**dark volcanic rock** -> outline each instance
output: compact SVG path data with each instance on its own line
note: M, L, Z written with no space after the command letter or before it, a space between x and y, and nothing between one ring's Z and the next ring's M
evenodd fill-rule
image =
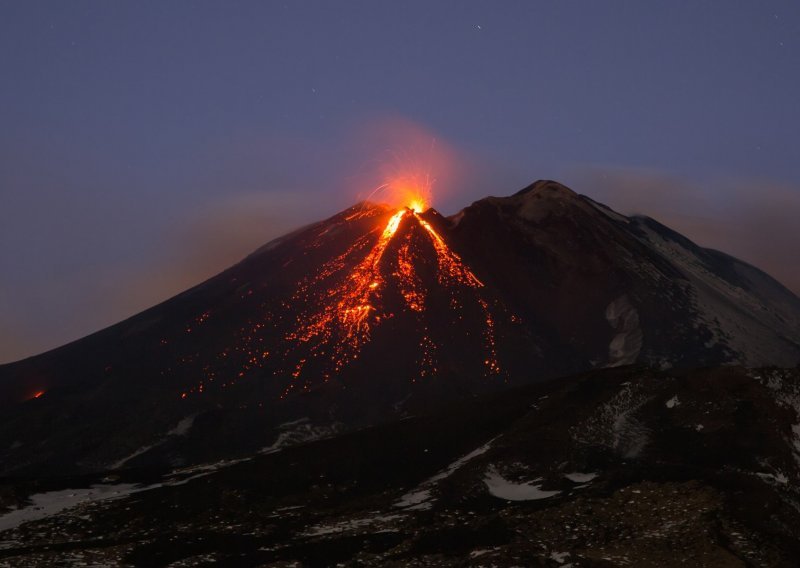
M625 217L554 182L538 182L510 197L482 199L448 219L433 210L420 214L365 203L273 241L222 274L166 302L103 331L37 357L0 367L0 473L23 475L90 472L144 466L175 467L237 457L426 412L442 404L586 370L637 363L663 369L726 364L794 366L800 359L800 300L764 273L724 254L701 248L649 218Z
M14 517L0 515L0 566L64 565L81 562L97 565L168 566L228 565L233 566L330 566L335 564L373 566L677 566L795 566L800 561L798 491L800 480L800 374L796 371L729 368L661 372L627 366L536 384L438 408L434 413L230 463L167 472L125 471L116 479L7 480L2 496L13 495L22 512L32 512L27 498L46 508L66 499L61 490L103 483L94 492L119 490L115 499L92 499L56 515L15 526Z

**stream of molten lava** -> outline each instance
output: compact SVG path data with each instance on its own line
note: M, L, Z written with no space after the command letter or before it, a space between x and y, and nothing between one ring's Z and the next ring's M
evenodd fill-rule
M441 237L426 220L416 217L420 224L429 234L437 254L439 266L439 282L444 285L448 285L453 281L466 286L474 288L478 288L483 287L483 283L466 267L460 257L448 247Z
M381 319L381 314L374 314L374 300L380 296L381 287L384 283L380 270L380 262L403 217L410 212L406 208L393 213L377 242L364 258L352 271L341 286L328 291L327 296L330 301L324 302L321 309L306 319L302 314L298 319L298 328L286 336L287 341L305 343L317 339L310 348L309 355L298 362L291 374L294 380L299 378L309 357L314 358L327 354L331 359L334 373L341 371L345 365L357 357L362 346L369 340L371 323L378 323ZM325 275L330 275L344 268L344 257L348 256L361 244L358 240L345 254L324 265L320 272ZM301 295L296 294L294 299L302 301L309 291L307 286L301 286ZM284 396L296 387L293 381L286 390ZM333 344L329 353L326 348Z
M500 369L495 348L494 321L487 302L476 293L484 285L451 249L430 223L417 213L426 206L424 200L420 199L393 213L372 247L341 284L326 290L325 299L312 292L310 284L302 285L293 300L316 305L318 309L298 317L296 329L285 336L290 345L310 344L307 355L299 360L291 374L293 379L299 379L306 364L311 358L330 357L332 374L339 372L349 363L357 358L363 346L369 341L372 328L391 314L381 312L377 306L386 283L381 271L382 261L388 248L404 219L418 223L429 237L436 254L439 284L451 290L451 309L458 311L461 307L457 291L460 286L472 289L485 319L484 340L487 351L484 362L488 374L498 374ZM397 249L397 267L392 273L406 306L411 312L422 314L425 309L426 292L416 272L410 232ZM435 353L438 347L431 339L423 320L419 320L423 327L423 336L420 342L420 377L435 373ZM317 284L346 268L345 259L365 246L364 240L359 240L340 256L325 264L311 281ZM297 387L293 380L285 391L284 396Z
M407 214L409 210L400 210L392 216L382 233L376 245L363 261L359 264L351 275L352 282L351 286L345 289L343 296L337 304L339 319L346 331L348 337L352 338L360 331L369 332L368 316L374 309L371 303L371 299L379 295L379 289L383 283L379 268L379 264L389 243L396 232L403 217Z
M364 190L362 201L388 203L388 207L368 205L353 208L337 218L285 240L292 244L273 257L289 268L278 278L248 281L231 278L235 291L230 300L240 303L228 318L228 304L220 305L220 324L203 328L207 319L218 315L207 313L187 322L181 333L191 334L191 342L184 336L159 337L159 347L175 359L160 374L198 377L199 382L182 394L200 393L212 386L227 387L268 368L281 383L288 378L290 389L310 389L313 380L327 380L358 358L381 324L411 331L415 337L401 339L405 353L413 353L419 364L419 377L437 373L437 355L444 356L450 332L456 345L477 345L487 374L498 374L493 312L503 306L490 298L483 284L450 247L432 217L422 218L433 200L432 187L436 183L439 198L448 186L457 187L458 156L435 134L404 120L388 120L368 128L370 145L383 150L378 170L352 186ZM233 325L229 341L222 345L208 328L224 330L229 320ZM464 328L459 322L472 321L484 314L480 330ZM200 339L214 340L215 353L202 353ZM299 267L305 270L311 258L318 264L298 279ZM389 319L399 315L397 327Z
M501 374L496 350L495 321L490 305L481 293L484 285L450 247L432 224L418 213L426 207L424 199L391 212L387 223L358 236L344 251L323 263L317 271L298 282L296 292L281 306L295 315L288 331L283 328L283 345L272 345L265 331L281 321L281 312L269 313L260 321L249 320L239 330L235 342L219 354L215 362L202 362L200 353L186 353L176 362L181 365L198 365L203 379L180 396L201 392L221 378L220 387L230 386L269 359L280 361L274 376L290 378L280 397L297 390L309 390L313 383L303 370L312 360L321 363L314 370L326 381L357 359L375 327L395 315L387 310L382 298L388 284L392 284L403 300L402 308L415 319L418 336L417 377L408 377L412 381L437 374L437 356L442 346L433 340L427 311L429 293L418 271L421 262L427 262L421 255L419 236L430 243L435 253L436 283L448 294L453 326L464 319L464 303L470 303L483 314L482 338L485 352L482 358L485 374L491 376ZM338 223L327 224L305 244L307 253L322 247L327 236L349 223L384 216L387 209L374 206L345 215ZM186 333L202 326L210 317L210 312L205 312L187 324ZM398 231L405 222L411 224L398 237ZM243 299L250 298L251 290L241 294ZM393 255L386 258L392 244ZM162 338L162 346L170 343ZM234 365L231 372L228 361Z
M463 262L457 253L451 250L440 236L425 219L417 218L421 225L430 235L437 254L439 266L439 283L447 286L455 282L474 289L483 288L483 284ZM500 367L497 356L494 323L494 318L486 300L478 295L478 302L483 313L485 324L484 333L485 345L488 352L484 362L484 366L489 374L496 375L500 373ZM456 310L460 307L456 296L451 296L451 307Z

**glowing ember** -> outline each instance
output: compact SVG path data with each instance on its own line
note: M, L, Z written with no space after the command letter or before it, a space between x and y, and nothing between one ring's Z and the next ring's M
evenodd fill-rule
M482 296L484 285L432 225L418 212L427 210L427 202L417 193L395 209L377 206L362 207L322 226L306 238L301 254L309 255L327 244L329 234L350 229L352 223L367 223L382 218L383 222L348 242L341 251L296 284L296 291L277 306L261 303L261 315L255 314L235 331L234 342L209 361L196 352L183 354L177 364L194 366L199 380L180 394L181 398L203 392L213 384L220 388L231 386L259 368L269 367L277 378L287 380L283 387L282 398L293 392L309 391L318 380L327 381L357 360L379 326L397 316L403 316L397 325L415 334L414 338L399 337L402 348L416 350L409 366L417 368L410 381L436 376L439 371L438 359L452 332L445 321L456 327L467 318L482 314L480 334L476 336L466 328L458 341L472 342L474 337L483 344L483 353L478 354L488 377L500 374L495 335L495 320L488 300ZM237 288L241 302L258 302L250 284ZM188 322L186 327L202 329L203 325L213 314L205 312ZM165 349L173 342L161 340Z
M357 357L363 346L369 341L372 330L383 320L395 314L385 313L378 307L386 282L382 271L385 254L402 222L415 223L425 231L436 253L439 284L451 290L451 308L460 308L457 291L464 288L472 289L485 318L484 338L487 351L485 361L487 373L496 375L500 369L495 348L494 323L488 303L476 293L483 285L456 253L452 251L430 223L417 214L416 210L423 207L420 201L397 211L391 216L376 242L343 283L327 292L330 302L319 305L317 297L311 296L309 286L302 284L293 301L319 306L316 311L301 314L297 319L297 328L286 336L287 341L294 345L310 343L309 354L311 358L331 357L333 372L338 372ZM417 254L411 243L412 232L408 230L396 250L396 267L391 273L408 309L412 312L421 314L426 310L426 292L416 271ZM420 342L420 377L433 374L436 368L434 356L437 347L426 331ZM344 259L360 248L362 243L357 243L343 255L325 264L311 281L316 284L342 270L345 265ZM291 374L294 380L300 378L308 358L301 358ZM284 396L297 387L293 382L287 387Z
M398 267L394 275L397 279L400 291L409 309L416 312L422 312L424 308L424 292L419 278L415 273L410 242L411 233L408 233L403 243L398 252Z
M471 287L476 288L484 286L481 281L466 267L457 254L451 251L444 241L427 221L421 218L417 218L419 222L422 226L430 235L436 251L439 264L439 280L441 284L449 285L455 282L461 284Z
M380 269L380 264L389 243L396 232L402 219L408 214L408 210L400 210L393 214L373 247L363 260L356 266L343 284L330 292L331 301L315 314L302 314L298 319L298 328L286 336L287 341L305 343L316 340L311 349L311 356L318 357L335 339L331 354L335 371L339 371L355 357L364 343L369 340L371 325L380 320L380 316L374 313L373 303L380 295L383 279ZM321 274L330 275L344 267L341 256L322 266ZM307 359L301 359L292 374L295 379L299 377ZM302 286L293 299L300 302L304 299L307 287ZM361 244L357 242L348 252Z
M45 391L39 391L35 393L32 398L35 399L41 398L45 393Z
M423 172L404 171L391 174L387 177L386 181L374 189L366 199L384 201L396 208L406 208L416 214L423 213L430 208L433 181L429 173Z
M483 287L483 283L469 270L456 253L450 250L444 241L426 220L419 218L419 222L430 235L436 251L439 265L439 280L442 285L451 286L455 283L476 289ZM484 339L488 353L484 363L488 373L495 375L500 373L500 366L497 359L495 334L494 329L494 319L486 301L478 295L478 302L483 312L485 321ZM455 296L451 296L451 305L454 309L459 307L458 301Z

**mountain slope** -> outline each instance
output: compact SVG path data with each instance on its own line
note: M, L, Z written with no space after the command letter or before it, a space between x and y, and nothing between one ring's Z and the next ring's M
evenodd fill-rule
M625 367L529 385L439 408L433 413L233 462L172 471L163 475L134 469L111 477L60 478L0 485L0 565L18 566L85 562L93 565L184 566L218 563L237 566L292 565L434 566L495 565L560 566L796 566L800 553L798 425L800 421L800 377L797 370L723 368L685 371Z
M48 353L0 368L0 472L35 472L55 468L80 472L149 465L180 465L246 455L269 448L425 412L439 404L589 369L640 363L659 368L728 364L792 366L800 361L800 300L759 270L719 253L703 249L651 219L623 216L556 183L538 182L510 197L481 199L453 217L364 203L267 244L235 266L183 294L112 327ZM302 420L299 432L285 426Z
M538 322L546 322L562 343L571 343L592 363L601 365L640 362L658 366L690 366L725 363L795 365L800 355L800 300L771 277L739 260L700 247L650 218L625 217L554 182L538 182L509 198L486 198L459 213L453 236L471 251L467 257L479 271L492 273L492 282L511 306Z

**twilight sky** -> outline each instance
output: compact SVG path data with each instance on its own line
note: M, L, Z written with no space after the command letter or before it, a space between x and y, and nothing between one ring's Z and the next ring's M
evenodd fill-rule
M639 211L655 217L704 245L722 249L767 270L796 292L800 291L800 222L800 163L797 140L800 123L800 4L796 1L549 1L135 2L18 2L0 3L0 363L35 354L104 327L164 299L224 269L264 242L302 223L328 216L366 195L383 167L400 167L410 159L428 161L437 176L433 205L448 215L486 194L507 195L536 179L553 178L626 213Z

